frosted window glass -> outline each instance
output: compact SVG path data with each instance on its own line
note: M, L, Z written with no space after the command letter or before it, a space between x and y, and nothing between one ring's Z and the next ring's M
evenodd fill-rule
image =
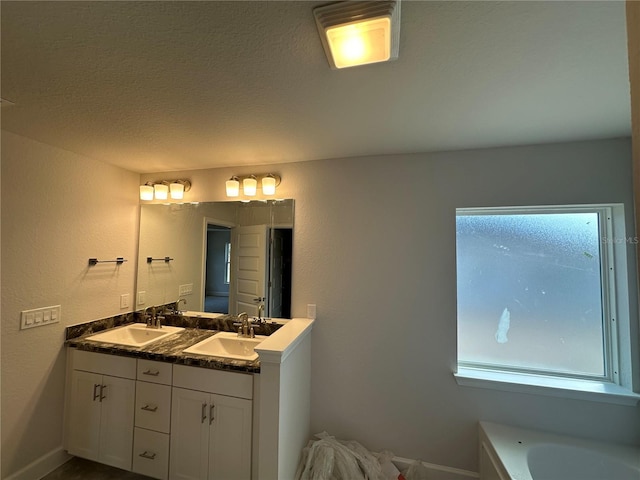
M583 376L605 376L605 362L599 226L597 213L539 213L533 214L457 215L458 358L459 362Z

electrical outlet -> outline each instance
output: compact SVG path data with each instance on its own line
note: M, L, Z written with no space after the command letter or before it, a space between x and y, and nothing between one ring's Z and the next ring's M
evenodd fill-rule
M54 323L58 323L60 321L61 313L61 305L57 305L53 306L27 310L21 312L21 330Z
M179 290L178 295L179 297L193 294L193 283L189 283L191 284L184 284L179 286Z
M146 291L142 291L138 292L138 302L137 300L138 305L144 305L146 302Z

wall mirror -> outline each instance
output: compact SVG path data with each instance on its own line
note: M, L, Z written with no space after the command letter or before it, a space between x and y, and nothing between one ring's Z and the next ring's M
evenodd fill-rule
M235 314L246 312L251 316L259 315L275 318L290 318L291 302L291 267L294 207L294 201L290 199L246 202L211 202L176 204L141 204L137 281L136 310L182 300L180 310Z

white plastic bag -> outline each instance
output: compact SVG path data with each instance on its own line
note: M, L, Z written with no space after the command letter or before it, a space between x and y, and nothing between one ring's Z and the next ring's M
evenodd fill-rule
M296 480L385 480L378 459L357 442L353 441L339 441L325 432L315 435L318 440L311 440L303 450L302 457L296 475Z

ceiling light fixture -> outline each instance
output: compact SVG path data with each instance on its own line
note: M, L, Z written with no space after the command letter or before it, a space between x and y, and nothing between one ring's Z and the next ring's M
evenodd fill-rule
M159 200L167 200L169 196L175 200L180 200L184 198L184 193L189 191L191 188L191 182L188 180L173 180L169 181L148 182L139 187L140 193L140 199L144 201Z
M331 68L337 69L394 60L398 57L399 49L400 15L400 0L379 0L377 1L343 1L318 7L313 10L316 23L327 58Z
M242 192L244 196L252 197L257 195L258 183L260 183L263 196L271 196L276 194L276 188L280 183L282 178L278 175L269 173L267 174L253 174L241 176L233 176L225 182L226 192L227 197L240 197L240 185L242 185Z

